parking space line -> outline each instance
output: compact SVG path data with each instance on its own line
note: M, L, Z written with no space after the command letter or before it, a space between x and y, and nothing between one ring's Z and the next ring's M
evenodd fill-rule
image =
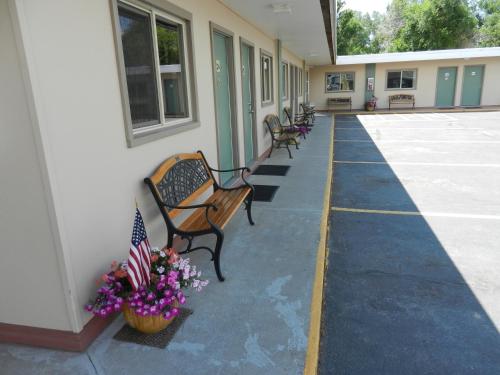
M373 141L375 140L344 139L338 139L334 142L357 143L440 143L463 144L500 144L500 141L480 141L458 140L379 140Z
M394 130L392 129L401 130L485 130L485 128L478 128L456 127L410 127L398 126L400 127L394 126L383 127L375 126L366 126L362 127L337 127L336 130Z
M333 211L340 212L345 212L367 214L393 215L406 216L434 217L457 218L473 219L496 220L500 220L500 215L484 215L474 214L452 213L437 212L415 211L408 211L386 210L364 209L355 208L339 207L334 206L330 209Z
M361 164L384 165L404 165L427 166L432 166L455 167L477 167L496 168L500 168L500 164L482 163L442 163L420 162L400 162L394 161L396 162L378 161L357 161L339 160L335 160L334 163L341 164Z

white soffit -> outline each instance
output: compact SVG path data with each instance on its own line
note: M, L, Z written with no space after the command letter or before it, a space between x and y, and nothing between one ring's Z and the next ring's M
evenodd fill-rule
M336 65L342 65L362 64L375 63L408 62L415 61L445 60L450 59L465 59L487 57L500 57L500 47L493 47L489 48L479 48L457 49L427 51L409 52L360 55L337 56Z
M331 64L331 60L320 1L316 0L219 0L241 16L270 36L281 40L284 47L306 61L310 65L320 65Z

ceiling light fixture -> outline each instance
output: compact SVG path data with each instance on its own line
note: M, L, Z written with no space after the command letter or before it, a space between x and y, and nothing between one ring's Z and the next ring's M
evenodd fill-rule
M292 13L292 10L289 4L285 3L273 3L275 4L271 4L271 6L273 10L273 12L277 14Z

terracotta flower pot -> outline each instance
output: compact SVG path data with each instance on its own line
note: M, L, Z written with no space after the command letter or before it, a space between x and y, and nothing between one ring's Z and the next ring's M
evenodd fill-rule
M162 315L149 316L141 316L136 314L133 309L132 310L126 302L122 308L122 312L127 323L133 328L141 332L148 334L152 334L157 333L165 329L175 318L175 316L168 320L164 319ZM177 302L174 307L178 307Z

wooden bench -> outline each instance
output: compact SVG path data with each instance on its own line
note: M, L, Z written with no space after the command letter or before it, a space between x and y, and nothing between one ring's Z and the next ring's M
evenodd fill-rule
M292 115L292 111L290 107L284 107L283 110L285 115L288 120L288 122L292 128L297 131L306 139L306 135L305 134L309 132L314 125L310 123L308 117L303 113L296 113L294 118Z
M202 152L198 151L197 153L178 154L165 160L150 177L143 179L151 191L165 221L168 233L167 247L171 248L173 244L174 234L188 241L187 248L179 254L187 253L201 249L207 250L211 253L218 279L224 281L220 268L220 255L224 237L223 229L244 202L250 224L254 225L251 214L251 209L254 192L254 187L245 180L245 172L250 173L250 169L245 167L228 170L218 170L209 166ZM241 178L243 185L231 188L224 188L219 185L214 177L213 172L232 172L241 170ZM193 237L214 233L217 239L214 250L204 246L192 247ZM214 192L201 204L191 204L211 187ZM183 212L192 212L179 226L172 220Z
M350 97L336 97L332 98L327 98L327 106L329 110L332 106L345 105L349 105L349 108L351 112L352 110L352 98Z
M315 107L307 103L301 103L300 105L302 109L302 112L307 120L311 120L311 124L313 124L315 121L315 114L316 112Z
M270 114L265 117L264 121L271 135L272 139L271 148L268 158L270 157L274 148L280 148L283 144L287 149L290 159L292 159L292 155L289 146L290 144L295 145L296 149L299 149L298 145L299 143L297 140L300 134L300 132L294 130L292 126L283 126L277 116L273 114Z
M394 95L390 95L389 98L389 110L391 109L391 105L398 104L403 104L412 105L412 109L416 108L415 107L415 96L411 94L398 94Z

